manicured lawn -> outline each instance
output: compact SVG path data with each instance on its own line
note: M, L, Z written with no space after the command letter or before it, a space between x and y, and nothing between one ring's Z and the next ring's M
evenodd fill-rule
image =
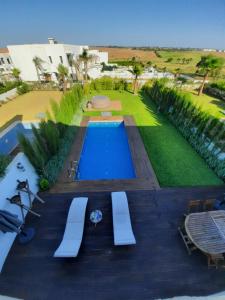
M57 101L61 100L62 93L58 91L33 91L26 94L19 96L5 104L0 107L0 128L6 123L17 116L20 119L28 121L37 119L37 114L41 112L45 112L49 108L50 100L53 99Z
M94 94L108 95L113 100L120 100L122 103L122 111L118 112L113 112L114 115L133 115L140 132L151 162L161 186L189 186L212 185L219 185L223 183L204 162L201 158L192 148L175 128L169 122L165 117L157 113L154 103L148 101L144 98L132 94L127 92L107 91L99 91ZM89 112L85 115L99 115L99 112Z
M214 97L209 96L205 94L203 94L200 96L197 95L197 92L193 92L192 91L191 96L193 103L200 107L203 111L205 111L209 113L213 116L219 118L225 118L225 114L221 111L224 111L225 109L225 102L221 100Z

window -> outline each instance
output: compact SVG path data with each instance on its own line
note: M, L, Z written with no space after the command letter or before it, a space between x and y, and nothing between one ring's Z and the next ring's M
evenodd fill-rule
M53 57L49 56L49 60L51 64L53 63L52 58Z
M7 60L8 64L11 64L10 59L8 57Z
M4 64L4 59L2 57L1 60L2 64Z
M63 60L62 56L59 56L61 64L63 64Z

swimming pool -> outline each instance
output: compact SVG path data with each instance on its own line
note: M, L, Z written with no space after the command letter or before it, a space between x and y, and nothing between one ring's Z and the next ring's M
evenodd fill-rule
M127 179L136 178L135 173L125 128L124 122L89 122L87 129L85 138L77 171L76 180L90 180L113 179Z

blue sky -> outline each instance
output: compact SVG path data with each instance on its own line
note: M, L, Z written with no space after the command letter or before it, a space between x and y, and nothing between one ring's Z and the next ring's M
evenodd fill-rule
M99 45L146 46L200 47L207 48L225 48L225 0L107 0L25 0L12 0L8 1L1 1L0 34L0 47L12 44L35 43L42 43L46 42L48 37L54 37L61 42L78 44Z

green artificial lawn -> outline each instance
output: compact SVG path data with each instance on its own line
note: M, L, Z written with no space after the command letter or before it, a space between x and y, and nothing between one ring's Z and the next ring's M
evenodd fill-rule
M117 112L113 112L113 115L133 115L143 140L144 144L157 177L161 186L193 186L216 185L224 184L206 164L202 158L198 155L172 124L162 115L157 112L154 103L140 96L135 96L129 92L107 91L99 91L91 94L97 94L109 96L113 100L120 100L122 104L122 111ZM92 116L100 115L100 112L86 112L85 115Z

